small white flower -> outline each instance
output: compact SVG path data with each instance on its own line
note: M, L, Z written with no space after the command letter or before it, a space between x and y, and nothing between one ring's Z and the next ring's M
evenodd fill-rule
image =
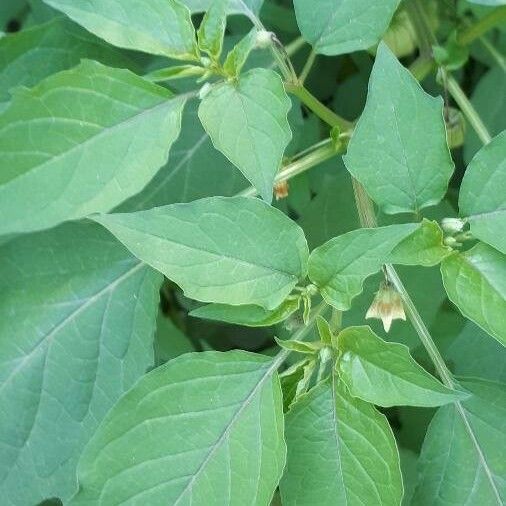
M373 301L366 314L366 319L374 318L381 319L385 331L389 332L393 320L398 319L406 320L402 300L400 295L390 283L383 281Z

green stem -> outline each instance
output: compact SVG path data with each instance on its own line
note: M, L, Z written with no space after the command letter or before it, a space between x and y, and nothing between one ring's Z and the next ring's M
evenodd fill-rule
M409 67L409 69L413 76L419 81L421 81L427 77L432 71L435 67L435 61L431 58L423 57L419 56Z
M352 129L352 123L337 115L323 104L315 97L301 84L295 84L288 82L285 85L285 90L294 95L298 98L313 112L325 122L332 127L337 127L344 131Z
M399 293L403 301L408 317L435 366L437 372L444 384L450 388L454 388L455 385L450 372L447 367L419 313L397 273L392 265L386 265L385 269L389 279ZM377 227L377 222L373 204L362 186L357 180L353 179L353 184L357 209L362 227Z
M472 127L480 139L484 144L488 144L492 139L492 138L477 112L453 76L448 73L447 76L447 83L449 92Z
M433 363L438 374L445 385L449 388L454 388L455 384L450 373L425 324L414 303L397 273L392 265L385 265L389 280L399 293L403 301L406 312L415 330L419 336Z
M406 3L406 10L415 30L421 57L426 59L431 57L432 53L432 46L434 42L428 21L423 7L418 0L411 0Z
M502 69L502 70L506 72L506 63L505 59L501 53L497 50L485 36L481 36L479 40L484 47L490 54L491 56Z
M305 81L315 61L317 54L314 50L315 49L312 49L306 62L304 66L298 79L299 82L302 86Z
M339 153L331 142L317 149L299 159L284 166L278 173L275 178L275 183L279 183L290 179L331 158ZM256 188L252 187L248 187L248 188L238 193L237 196L254 196L258 194Z
M506 6L501 6L492 10L475 23L464 30L458 35L457 40L461 45L468 45L488 31L493 28L500 25L506 21Z
M285 51L288 56L292 56L302 48L306 43L304 39L300 36L285 46Z

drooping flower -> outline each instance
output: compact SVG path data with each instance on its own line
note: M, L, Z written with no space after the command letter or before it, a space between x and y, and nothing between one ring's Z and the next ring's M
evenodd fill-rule
M366 319L374 318L381 319L385 331L389 332L393 320L399 319L406 320L403 303L399 293L395 289L388 281L383 281L380 286L371 305L366 314Z

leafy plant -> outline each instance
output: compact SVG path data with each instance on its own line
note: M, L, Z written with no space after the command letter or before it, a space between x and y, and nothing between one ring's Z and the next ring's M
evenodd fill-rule
M506 142L504 106L504 1L340 0L164 0L13 0L0 8L3 34L0 43L0 496L2 505L68 504L273 505L502 505L506 500L506 371Z

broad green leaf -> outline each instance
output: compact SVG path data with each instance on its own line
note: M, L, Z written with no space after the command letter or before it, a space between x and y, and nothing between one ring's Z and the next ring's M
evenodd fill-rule
M158 366L185 353L195 351L195 348L189 338L173 323L171 319L160 312L157 321L157 327L154 340L154 344L155 366Z
M287 299L278 307L273 310L267 310L259 306L252 305L234 306L222 304L210 304L196 309L190 312L190 316L206 319L253 327L271 326L283 321L296 311L298 310L300 303L300 298L295 297Z
M460 214L469 220L471 233L481 240L493 246L506 255L506 130L496 137L479 151L471 161L462 180L459 197L459 204Z
M492 338L484 331L473 323L468 321L455 339L446 350L444 355L445 359L455 374L491 380L506 383L506 350L502 345Z
M439 406L453 402L464 397L461 393L448 389L421 367L410 355L408 347L402 344L384 341L379 337L367 326L360 327L349 327L341 332L338 337L338 344L341 354L337 365L337 369L341 378L345 383L351 395L380 406L389 407L397 405L405 405L429 407Z
M93 59L112 66L134 68L133 62L118 50L111 47L70 21L61 17L42 25L9 35L0 39L0 102L8 101L10 97L9 91L19 86L33 86L51 74L68 69L79 64L81 59L86 58Z
M371 2L367 0L293 0L298 24L304 39L311 44L317 53L328 55L334 55L353 52L359 50L367 49L377 43L386 31L400 0L384 0Z
M53 230L21 237L4 244L0 249L0 379L0 494L2 505L36 504L47 497L59 497L65 501L77 490L76 469L78 457L102 419L116 401L153 363L153 334L155 327L159 286L162 280L160 275L130 255L126 249L95 224L66 224Z
M197 111L198 105L197 101L190 101L185 108L182 123L181 134L170 150L168 162L157 173L153 179L142 192L129 199L117 209L122 212L136 211L179 202L189 202L200 198L218 195L232 196L249 185L238 169L213 147L211 141L198 120Z
M292 407L286 416L287 465L280 486L283 506L346 505L356 504L371 505L399 505L403 494L398 452L393 435L386 418L370 404L350 396L345 387L337 378L328 378L299 399Z
M166 160L170 146L179 133L184 97L171 98L170 92L139 77L126 70L112 69L95 62L85 61L75 68L49 77L32 89L17 93L7 109L0 117L0 155L1 161L0 184L0 234L31 231L51 227L63 221L84 217L91 213L108 211L144 187Z
M384 43L380 43L370 80L366 107L358 123L349 145L348 152L344 159L347 168L355 178L361 182L370 196L386 214L393 214L403 212L419 212L422 208L436 204L443 198L454 167L446 141L446 134L442 111L443 100L426 94L408 70L403 67Z
M46 4L64 13L73 20L91 32L116 46L179 59L194 60L198 59L198 51L189 9L176 0L144 0L140 3L136 0L44 0Z
M497 90L502 90L506 88L506 72L504 68L497 66L486 73L479 81L471 97L471 102L490 133L493 135L497 135L506 128L506 93L497 93ZM469 163L472 158L481 147L482 143L472 128L468 128L466 132L464 148L464 160ZM502 53L501 48L496 48Z
M492 336L506 346L506 320L504 316L506 312L506 256L489 246L479 242L471 249L463 253L455 253L444 260L441 265L441 269L444 285L450 300L458 307L462 314L476 323Z
M78 469L80 492L70 501L71 506L83 504L158 504L206 506L220 506L224 504L251 505L269 504L285 464L285 451L281 390L275 373L278 363L266 357L240 351L226 353L212 352L186 354L149 373L114 406L83 453Z
M312 251L309 261L309 277L319 288L326 301L337 309L346 310L350 308L352 299L362 291L362 284L367 277L379 271L384 264L391 262L405 264L434 265L448 254L448 249L441 244L442 237L439 228L431 222L425 220L420 224L409 224L393 225L372 229L358 229L334 238Z
M198 44L200 49L210 55L213 59L217 59L221 54L226 25L226 16L229 0L214 0L205 14L201 23L197 34L198 38Z
M252 304L261 306L266 309L275 309L284 301L298 281L305 276L308 253L307 245L302 230L280 211L255 198L237 197L213 197L184 204L176 204L134 213L100 215L92 218L107 228L139 258L160 271L180 286L188 297L205 302L212 302L235 305Z
M215 84L201 102L198 114L204 128L210 136L214 146L239 168L245 176L257 189L264 200L271 202L274 178L280 167L284 151L291 138L291 132L287 117L291 103L284 89L282 81L276 72L266 69L254 69L242 75L237 82L224 82Z
M490 505L501 506L506 502L506 461L504 457L506 450L506 385L477 379L467 379L462 381L462 385L474 395L461 404L441 407L437 412L430 425L423 445L419 463L419 482L412 502L413 506L450 506L464 504L486 506Z
M255 49L258 30L254 27L250 32L243 37L228 53L223 66L226 73L231 76L237 78L246 62L249 55Z

